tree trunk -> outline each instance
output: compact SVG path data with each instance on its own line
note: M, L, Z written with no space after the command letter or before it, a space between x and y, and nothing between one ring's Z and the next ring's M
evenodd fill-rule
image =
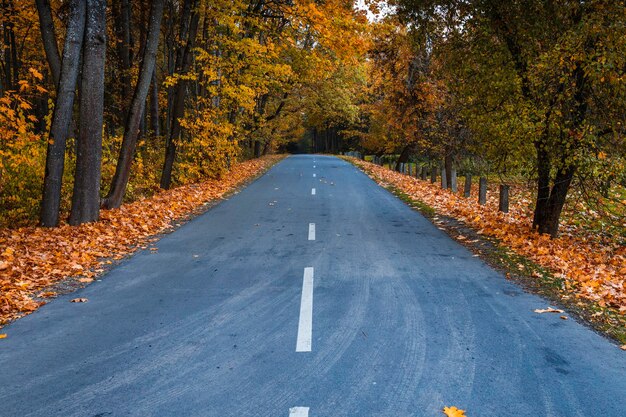
M261 155L261 143L259 140L255 140L254 143L254 156L255 158L259 158Z
M452 178L453 158L451 152L447 152L444 158L444 164L446 180L446 184L444 188L451 189L452 187Z
M18 75L18 71L17 54L15 46L14 24L13 19L15 15L14 5L12 0L3 0L0 9L2 12L3 43L4 59L4 72L3 76L4 80L3 86L5 91L12 90L17 87Z
M127 119L115 173L113 178L110 191L103 203L104 208L118 208L122 203L130 174L130 170L139 134L140 126L145 110L146 100L155 68L155 63L160 33L160 29L163 12L164 0L153 0L151 8L147 39L139 77L130 107Z
M555 178L546 207L542 223L540 223L538 229L539 233L545 233L549 234L553 237L557 237L560 217L572 179L576 170L574 166L570 165L570 166L559 171Z
M72 207L69 222L74 225L98 220L99 216L100 200L99 196L100 190L104 92L104 82L106 47L106 0L86 0L86 18L85 35L83 45L83 58L80 100L80 116L79 135L77 143L77 153L75 179L72 201Z
M57 93L47 150L44 183L40 221L42 226L49 227L58 226L59 216L66 141L69 135L73 112L73 106L79 69L80 55L84 36L85 24L85 4L83 0L72 0L69 4L69 14L59 82L57 86Z
M187 87L187 83L183 80L179 80L173 91L174 96L169 117L170 130L167 137L165 158L160 183L161 189L169 189L171 185L172 170L176 155L176 141L180 137L181 129L180 120L184 115L184 110ZM181 35L184 34L180 39L186 39L186 45L178 51L176 61L176 72L184 75L189 71L192 61L192 50L195 45L196 36L198 28L199 18L197 11L198 0L193 0L193 6L191 1L187 0L184 6L184 10L189 10L190 16L186 19L184 15L181 19Z
M157 75L155 66L152 77L152 85L150 97L150 119L151 127L154 136L159 137L161 134L160 130L159 109L159 99Z
M537 141L535 145L537 156L537 168L538 172L537 187L537 195L533 218L533 229L539 229L545 222L550 194L551 161L548 152L544 149L545 143Z
M36 4L39 18L42 41L47 60L55 87L59 86L61 70L61 61L60 54L58 49L56 33L49 0L36 0ZM73 0L69 6L70 10L75 6ZM70 11L70 16L68 19L68 26L72 18Z
M399 172L401 167L401 164L407 162L410 156L412 149L411 145L406 145L402 150L396 163L394 170Z
M566 162L572 154L572 148L562 143L560 152L561 158L553 183L551 190L547 190L550 183L550 159L545 147L546 141L535 143L538 155L538 194L533 225L537 227L539 233L549 233L553 238L558 235L559 221L569 188L577 168L575 164ZM577 62L571 74L575 83L572 107L574 117L572 126L568 133L579 132L587 115L588 103L588 97L591 93L588 88L587 76L582 62ZM585 46L592 50L591 45ZM546 127L546 138L548 132Z
M131 87L130 70L132 65L131 46L131 33L130 26L131 8L129 0L116 0L112 9L115 16L116 29L117 33L117 54L120 61L119 76L120 74L120 94L122 98L121 109L121 114L126 116L130 98Z

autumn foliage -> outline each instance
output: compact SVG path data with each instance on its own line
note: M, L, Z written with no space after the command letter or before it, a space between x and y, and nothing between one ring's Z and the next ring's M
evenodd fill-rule
M107 265L145 247L160 234L174 229L173 222L180 221L209 204L218 201L227 193L263 172L270 166L280 160L282 156L269 156L237 164L221 178L183 186L159 193L150 198L123 205L120 209L102 210L101 221L74 227L64 224L57 228L26 227L15 229L0 229L0 325L35 310L56 294L50 287L56 283L69 277L75 277L86 284L102 273Z
M151 195L157 190L223 176L234 162L282 151L301 138L306 129L338 125L357 118L356 89L365 82L360 71L368 46L368 23L362 11L355 10L351 1L181 0L121 0L84 2L76 0L6 1L0 3L0 170L0 227L24 226L39 223L52 228L68 216L73 224L98 220L99 207L109 208ZM84 16L97 5L99 35L92 37ZM90 40L98 47L98 60L85 62ZM90 97L96 90L105 93Z

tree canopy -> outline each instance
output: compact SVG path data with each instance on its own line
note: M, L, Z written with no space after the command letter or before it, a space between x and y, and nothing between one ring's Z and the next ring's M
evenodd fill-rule
M496 176L503 182L521 179L535 184L534 227L540 232L557 236L560 216L573 187L602 210L624 213L626 178L624 128L626 113L626 8L623 1L489 0L401 0L356 2L345 0L85 0L38 0L33 3L8 0L1 2L0 105L0 219L3 226L38 222L53 227L68 218L73 225L98 219L100 207L112 208L160 189L224 175L234 161L296 148L320 152L360 151L380 155L398 155L398 162L413 160L455 167L467 173Z

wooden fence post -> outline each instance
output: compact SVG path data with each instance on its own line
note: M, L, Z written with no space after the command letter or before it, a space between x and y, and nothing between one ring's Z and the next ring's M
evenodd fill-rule
M466 174L465 178L464 191L464 197L468 198L469 196L470 198L471 193L472 175L470 174Z
M451 173L451 189L453 193L457 193L458 191L457 176L457 172L455 168L452 168Z
M441 170L441 188L443 189L447 189L447 183L446 170L444 166Z
M484 205L486 204L487 188L487 178L483 177L480 177L479 186L479 204Z
M499 205L499 211L506 213L510 212L509 211L509 185L500 184Z

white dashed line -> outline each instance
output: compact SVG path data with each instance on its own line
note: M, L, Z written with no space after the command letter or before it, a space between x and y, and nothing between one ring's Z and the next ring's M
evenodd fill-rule
M313 174L314 179L316 176L316 174Z
M311 193L311 195L316 195L316 189L314 188L312 188Z
M313 167L315 170L316 166L316 165L314 165Z
M294 407L289 409L289 417L308 417L309 413L309 407Z
M316 231L315 227L315 223L309 223L308 238L309 241L315 240L315 235Z
M310 352L312 344L312 318L313 296L314 267L306 267L304 270L302 291L299 322L296 348L296 352Z

